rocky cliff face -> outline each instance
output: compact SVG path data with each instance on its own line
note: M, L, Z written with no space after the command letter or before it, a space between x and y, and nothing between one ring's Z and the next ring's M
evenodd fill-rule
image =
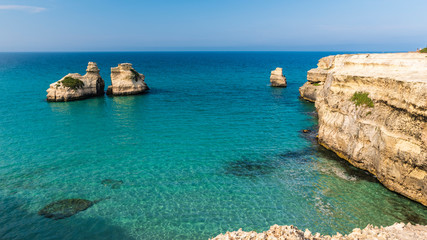
M315 100L319 118L319 129L318 140L320 144L333 151L357 167L367 170L373 174L388 188L423 204L427 206L427 54L415 53L395 53L393 54L364 54L331 56L320 60L318 68L308 71L308 81L300 90L302 97Z
M329 56L323 58L319 60L318 64L318 68L308 71L307 76L307 82L303 86L299 88L299 90L301 97L311 102L315 102L317 98L317 95L323 87L324 83L329 72L332 69L335 56Z
M70 101L88 98L90 97L102 95L104 94L104 90L105 84L99 73L100 71L95 62L89 62L87 67L86 74L83 76L77 73L68 74L58 81L51 84L47 92L47 101L59 102L66 101Z
M149 89L145 82L144 83L145 77L143 74L138 73L132 66L132 64L128 63L122 63L115 67L111 68L111 79L112 85L108 87L107 92L108 95L133 95L140 94L145 92Z
M286 87L287 85L286 78L283 74L283 69L281 68L276 68L275 70L271 71L270 81L272 87Z

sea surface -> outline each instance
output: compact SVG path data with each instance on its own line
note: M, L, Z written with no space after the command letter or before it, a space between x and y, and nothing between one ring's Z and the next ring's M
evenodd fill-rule
M427 224L427 208L386 189L373 176L355 168L316 144L315 135L317 121L314 104L299 99L298 89L306 80L307 70L314 68L321 57L338 53L318 52L139 52L135 53L0 53L0 239L204 239L241 228L246 231L264 231L274 224L295 226L324 234L347 233L354 228L364 228L367 224L388 225L398 222ZM135 69L146 76L146 82L152 90L148 94L122 97L101 97L72 102L50 103L45 100L47 87L68 73L76 72L84 74L88 61L97 62L107 87L110 83L110 68L124 62L131 62ZM68 218L55 220L39 216L38 211L51 202L72 198L80 198L98 202L88 209ZM269 83L270 71L282 66L288 82L288 88L270 88ZM309 134L302 134L303 129L314 130Z

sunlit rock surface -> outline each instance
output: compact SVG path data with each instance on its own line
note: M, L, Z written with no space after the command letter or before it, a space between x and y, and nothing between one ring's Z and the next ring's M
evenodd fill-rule
M301 96L307 99L315 100L319 118L319 129L318 140L320 144L333 151L357 167L367 170L373 174L388 188L423 204L427 206L427 54L415 53L392 53L390 54L363 54L330 56L319 61L318 68L310 70L308 74L308 81L300 90ZM359 104L354 98L356 92L366 94L371 104Z
M270 80L272 88L273 87L286 87L287 85L286 78L283 73L283 69L281 68L277 68L271 72Z
M145 92L149 89L147 85L144 80L145 80L145 76L139 73L134 69L130 63L122 63L115 67L111 68L111 79L112 85L108 87L107 92L108 95L132 95L141 94Z
M58 81L51 84L50 85L49 89L47 89L47 101L57 102L70 101L88 98L90 97L104 95L104 90L105 84L99 73L100 71L95 62L89 62L87 67L86 74L82 76L77 73L72 73L68 74ZM80 83L80 84L72 86L64 84L63 80L67 78L71 78Z
M220 234L211 240L281 240L369 240L373 239L396 240L406 240L427 239L427 226L398 223L388 227L373 227L372 225L368 225L364 230L357 228L347 235L337 234L332 236L326 235L322 235L319 233L312 233L307 229L304 231L300 230L296 227L292 226L282 226L274 225L267 231L259 233L253 231L249 232L245 232L240 229L237 231Z

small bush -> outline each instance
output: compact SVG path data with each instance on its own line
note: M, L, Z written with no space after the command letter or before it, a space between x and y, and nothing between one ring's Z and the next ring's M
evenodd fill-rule
M427 53L427 48L424 48L420 50L420 53Z
M371 98L368 97L369 93L365 92L355 92L351 99L355 104L356 106L365 105L369 107L374 107L374 104Z
M320 86L320 83L316 83L318 82L311 84L315 86Z
M68 87L74 89L81 88L85 85L84 84L81 80L70 77L65 77L61 82L64 87Z

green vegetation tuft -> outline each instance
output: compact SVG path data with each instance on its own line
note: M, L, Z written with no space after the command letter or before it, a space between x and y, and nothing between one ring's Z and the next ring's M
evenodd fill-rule
M369 107L374 107L374 104L371 98L368 97L369 93L365 92L355 92L351 99L355 104L356 106L365 105Z
M311 84L315 86L320 86L320 83L316 83L318 82Z
M70 77L65 77L61 82L64 87L68 87L74 89L81 88L85 85L84 84L81 80Z
M424 48L420 50L420 53L427 53L427 48Z

